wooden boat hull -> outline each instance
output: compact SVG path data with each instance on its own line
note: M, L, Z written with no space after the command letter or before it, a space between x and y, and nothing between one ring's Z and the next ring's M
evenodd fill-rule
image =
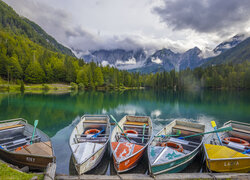
M159 165L150 165L150 173L156 175L166 173L176 173L180 172L185 169L188 165L190 165L197 154L199 153L200 149L197 149L197 150L190 154L191 155L185 156L179 159L172 162L167 163Z
M29 169L34 170L39 170L43 171L49 163L55 162L55 158L53 149L51 143L50 139L47 135L37 128L36 129L32 145L28 142L30 141L29 136L32 135L34 127L26 122L27 121L21 118L16 119L12 119L8 120L0 121L0 128L1 146L5 147L2 150L0 147L0 158L12 164L16 165L20 167L29 166ZM24 145L26 147L16 151L14 150L18 147L19 148L23 146ZM15 139L18 134L19 138ZM20 137L21 134L21 139Z
M41 156L31 155L21 154L13 153L0 149L0 157L5 161L9 163L17 165L22 167L27 166L29 166L29 169L36 170L42 170L46 169L46 168L48 164L53 162L54 161L54 157Z

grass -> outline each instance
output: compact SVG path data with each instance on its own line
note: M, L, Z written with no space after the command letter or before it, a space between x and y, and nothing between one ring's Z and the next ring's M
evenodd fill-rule
M30 180L32 177L37 176L38 179L41 180L45 177L43 176L45 175L41 174L25 173L18 171L14 169L13 169L6 164L0 161L0 180L17 180L15 179L22 180Z

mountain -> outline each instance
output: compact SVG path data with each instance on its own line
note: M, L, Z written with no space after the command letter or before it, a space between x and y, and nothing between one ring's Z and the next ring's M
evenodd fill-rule
M178 70L185 69L188 67L193 68L199 66L202 62L201 50L196 47L189 50L184 53L175 53L168 49L164 49L156 51L156 52L148 57L147 56L145 51L141 49L137 50L133 50L127 51L122 49L106 50L101 50L93 51L86 55L82 56L85 62L89 62L93 61L99 63L103 65L111 65L116 67L120 69L126 69L134 71L152 72L163 71L163 70L168 71L174 69Z
M193 69L200 66L204 65L208 65L232 61L236 63L244 61L245 60L241 58L248 58L248 50L244 51L247 47L244 42L247 36L244 34L238 34L216 46L211 54L215 54L212 57L204 58L202 51L197 47L190 49L183 53L176 53L168 49L164 48L160 50L156 50L153 54L147 56L147 54L143 49L137 50L132 50L128 51L121 49L107 50L103 50L91 51L89 54L82 57L86 62L94 61L99 63L103 65L108 65L114 66L120 69L126 69L133 72L154 73L160 71L170 71L174 69L177 71L186 69L187 68Z
M21 80L27 83L35 83L68 82L76 82L77 75L77 71L84 63L75 57L71 50L58 43L55 39L50 36L41 28L33 22L25 18L21 17L9 6L0 0L0 72L0 79L8 80L19 84Z
M234 36L228 40L221 43L213 50L214 54L218 55L222 53L223 53L229 49L230 49L236 46L241 42L246 39L246 35L244 34L238 34Z
M250 61L250 37L239 43L239 44L232 48L227 50L219 55L210 59L210 60L203 64L203 66L206 66L220 64L231 63L236 64L241 63L245 61Z
M29 39L35 43L40 45L45 48L55 52L59 52L63 54L69 55L75 57L71 50L68 48L58 43L54 38L49 35L39 26L33 22L24 17L20 17L12 8L2 1L0 1L0 18L1 16L0 25L0 29L1 31L10 32L13 34L20 36L23 36Z
M109 65L114 66L120 69L132 69L138 67L144 63L141 62L145 61L146 57L146 53L144 50L140 49L136 50L132 50L128 51L123 49L116 49L112 50L104 50L92 51L90 54L82 56L85 62L89 62L93 61L99 63L103 65Z

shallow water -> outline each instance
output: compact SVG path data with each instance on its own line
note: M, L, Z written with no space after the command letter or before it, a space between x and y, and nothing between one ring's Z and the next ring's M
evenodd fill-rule
M218 127L222 126L226 121L231 120L246 122L250 121L250 91L207 91L185 92L162 91L140 90L132 90L121 92L86 92L51 95L45 94L8 94L4 93L0 94L0 120L22 117L28 120L32 124L36 118L39 120L38 128L42 130L51 137L57 160L57 173L62 174L74 173L70 160L71 154L68 142L69 137L74 126L79 121L81 116L85 114L112 114L117 120L121 119L124 115L147 115L151 117L153 122L154 134L164 126L175 119L178 119L197 122L205 124L207 129L211 129L210 121L215 120ZM105 154L105 162L89 173L99 174L98 173L112 174L115 173L108 154ZM145 156L144 159L136 169L131 171L143 173L147 173L147 164Z

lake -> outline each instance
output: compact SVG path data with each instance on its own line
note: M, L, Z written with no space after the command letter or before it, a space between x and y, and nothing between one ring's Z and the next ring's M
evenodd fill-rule
M57 168L57 173L62 174L72 174L72 163L70 162L71 154L68 142L69 137L74 126L79 121L81 116L85 114L112 114L117 120L121 119L124 115L146 115L151 117L154 125L154 134L164 126L175 119L178 119L197 122L205 124L207 129L211 129L210 121L214 119L219 127L229 120L233 120L245 122L250 122L250 91L211 91L182 92L166 91L140 90L130 90L122 92L98 92L94 91L78 92L73 92L65 94L22 94L0 93L0 120L15 118L20 117L27 119L32 125L35 119L39 120L38 128L45 132L51 137L56 156ZM101 172L101 168L104 168L103 173L109 174L113 173L112 167L103 163L102 164L103 167L99 167L91 173ZM105 160L106 164L110 161L109 155L106 155ZM145 163L141 163L141 166L145 167Z

